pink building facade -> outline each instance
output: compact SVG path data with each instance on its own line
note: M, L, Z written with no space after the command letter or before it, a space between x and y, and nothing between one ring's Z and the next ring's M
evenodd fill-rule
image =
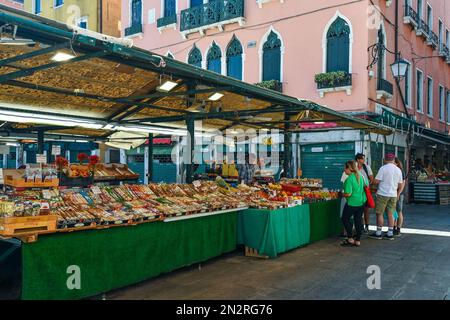
M5 5L18 9L23 9L24 4L24 0L0 0L0 4Z
M403 157L407 164L412 151L412 157L428 157L442 167L449 165L448 140L450 124L450 2L441 0L399 0L398 13L399 36L398 51L409 64L406 78L399 82L400 94L389 66L395 61L395 0L363 0L359 1L331 0L300 1L290 0L122 0L122 22L123 36L133 38L135 45L151 51L227 75L233 76L250 83L259 83L266 80L277 80L270 86L288 95L311 100L336 110L375 119L384 111L382 122L391 113L397 115L389 125L396 125L398 134L383 138L355 130L329 133L303 133L294 139L300 145L353 142L354 146L347 154L363 151L374 164L382 154L392 151ZM387 50L368 50L378 43ZM408 138L407 132L416 129L415 139ZM308 148L300 147L298 153L307 152ZM433 135L433 139L428 139L427 130Z

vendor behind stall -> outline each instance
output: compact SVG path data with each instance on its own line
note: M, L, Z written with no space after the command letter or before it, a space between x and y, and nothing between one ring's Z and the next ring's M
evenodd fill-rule
M255 154L249 154L248 159L246 159L245 163L241 164L237 163L237 168L239 175L239 182L242 183L249 184L252 182L256 172L258 168L257 163L257 159Z

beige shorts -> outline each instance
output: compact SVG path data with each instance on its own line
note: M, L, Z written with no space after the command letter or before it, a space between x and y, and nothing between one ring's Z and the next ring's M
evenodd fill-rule
M375 210L377 215L383 215L386 210L388 213L392 213L396 210L397 198L398 197L387 197L379 195L377 195L376 198L376 208Z

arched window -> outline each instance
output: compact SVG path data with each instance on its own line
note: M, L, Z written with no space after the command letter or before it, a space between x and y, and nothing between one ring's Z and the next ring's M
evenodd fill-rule
M201 68L202 66L202 56L200 50L194 45L193 49L190 51L188 59L188 63L191 65Z
M345 20L340 17L338 17L333 23L330 27L327 33L327 59L326 72L341 71L349 72L350 41L350 28L348 24Z
M281 81L281 48L282 44L280 40L275 32L273 32L272 30L263 46L263 70L262 79L263 81L272 80L276 80Z
M213 71L220 74L221 72L221 62L222 54L220 49L214 41L212 45L212 46L208 52L207 57L207 69L211 71Z
M237 79L242 81L242 59L243 49L241 44L237 38L234 35L231 41L228 46L226 54L227 62L227 76L229 76Z

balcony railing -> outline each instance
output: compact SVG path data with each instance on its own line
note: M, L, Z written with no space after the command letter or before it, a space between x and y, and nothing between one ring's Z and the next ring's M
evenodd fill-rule
M419 17L417 13L411 6L407 5L405 6L404 23L407 24L411 24L415 27L417 27L419 24Z
M439 42L439 38L437 34L434 32L430 30L429 33L428 39L427 39L426 43L431 46L435 48L437 48Z
M445 59L447 59L447 58L450 54L449 48L443 43L440 43L439 48L439 55Z
M393 96L393 84L386 80L381 78L379 78L377 84L377 99L379 99L382 97L389 98Z
M269 89L280 92L283 92L283 89L282 82L281 82L277 80L267 80L269 81L264 81L256 84L256 85L264 88Z
M157 28L161 28L167 26L172 25L177 23L177 16L175 13L174 15L162 17L157 20Z
M226 21L244 17L244 0L215 0L217 1L212 1L203 5L197 6L187 9L181 11L181 22L180 31L186 31L196 29Z
M424 20L420 19L419 18L419 23L418 27L416 31L416 33L418 36L422 36L426 38L430 35L430 29L428 25L429 24L426 24Z
M130 36L136 34L142 33L142 24L135 24L125 29L125 36Z

